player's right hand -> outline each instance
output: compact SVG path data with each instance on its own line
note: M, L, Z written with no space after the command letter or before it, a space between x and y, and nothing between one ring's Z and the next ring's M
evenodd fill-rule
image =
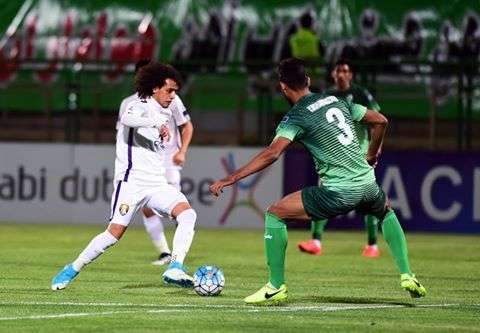
M229 177L226 177L226 178L219 180L213 183L209 188L211 194L218 197L223 191L223 188L227 186L229 186L235 183L235 181Z
M159 133L160 137L164 139L165 141L169 141L170 139L170 133L168 127L166 125L162 125L159 129Z

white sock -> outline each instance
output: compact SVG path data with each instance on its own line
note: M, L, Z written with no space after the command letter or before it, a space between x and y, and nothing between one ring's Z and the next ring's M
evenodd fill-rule
M173 241L173 245L172 258L171 262L175 261L183 264L185 257L188 252L192 242L194 234L194 228L196 220L197 215L195 211L191 208L184 211L177 216L176 220L178 224L174 236Z
M87 246L80 254L76 260L72 263L73 267L77 272L81 270L84 266L88 264L104 253L106 249L107 249L119 241L107 230L93 238Z
M151 239L154 245L160 254L163 253L171 253L165 236L163 223L160 217L156 215L154 215L150 217L143 216L143 220L145 228Z
M314 242L316 246L320 247L321 245L321 241L317 239L313 239Z

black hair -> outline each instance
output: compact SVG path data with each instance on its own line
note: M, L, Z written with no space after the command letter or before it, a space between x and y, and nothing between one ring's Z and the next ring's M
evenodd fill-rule
M298 91L308 87L308 78L305 71L305 66L304 61L296 58L289 58L281 61L278 66L277 70L279 81L287 85L290 89Z
M147 65L152 61L149 59L142 59L138 61L137 61L135 65L135 68L134 73L136 74L140 69L141 68L146 65Z
M335 69L338 65L339 66L345 65L349 67L350 72L354 73L354 69L351 63L348 59L342 58L338 60L337 60L335 64Z
M311 28L312 26L313 20L312 16L309 12L305 12L305 13L301 15L300 20L299 19L301 27L306 28Z
M150 63L140 68L140 69L135 76L135 88L140 98L145 98L149 97L153 95L153 89L157 87L162 88L165 84L165 80L170 79L176 82L179 87L181 84L181 77L179 73L173 66L156 62L150 62Z

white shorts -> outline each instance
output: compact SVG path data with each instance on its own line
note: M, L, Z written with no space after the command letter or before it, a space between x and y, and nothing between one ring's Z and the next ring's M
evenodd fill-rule
M181 189L181 183L180 185L181 180L180 169L176 167L170 167L172 168L166 168L165 170L166 172L165 176L167 180L168 184L172 185L173 186L178 190L180 191Z
M173 209L178 203L184 202L188 203L187 198L180 191L170 184L156 184L153 186L140 185L130 182L119 181L115 185L112 197L111 208L110 223L120 224L127 227L139 209L145 206L154 210L160 214L170 216Z

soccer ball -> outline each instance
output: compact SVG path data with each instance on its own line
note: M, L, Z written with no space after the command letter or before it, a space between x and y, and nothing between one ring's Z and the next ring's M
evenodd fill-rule
M194 289L198 295L205 296L215 296L219 294L223 289L225 284L225 280L223 272L217 267L212 265L205 265L198 268L193 277L194 279Z

